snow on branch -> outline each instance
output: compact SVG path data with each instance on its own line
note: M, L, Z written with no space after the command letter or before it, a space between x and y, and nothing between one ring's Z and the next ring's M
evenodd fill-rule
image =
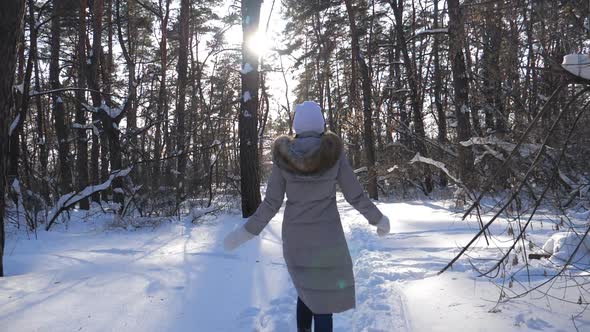
M106 114L112 119L116 119L119 117L123 110L122 108L113 107L109 107L104 100L103 100L101 104L97 109L97 110L101 110Z
M93 106L90 105L85 103L81 103L82 106L89 112L95 113L96 112Z
M74 129L88 130L92 130L94 135L99 136L100 134L99 130L95 125L94 123L87 124L73 123L71 127Z
M64 211L75 205L78 202L94 194L105 190L110 187L114 179L120 177L124 177L128 175L132 169L132 167L123 170L119 170L112 173L109 177L104 183L97 185L93 185L89 186L78 192L72 192L64 195L60 197L56 205L50 212L48 216L49 223L46 227L46 231L48 231L58 216Z
M442 34L448 34L449 32L448 28L438 28L436 29L423 29L416 32L415 37L423 35Z
M563 206L568 206L574 199L578 194L582 199L590 190L589 179L584 178L580 177L579 181L577 182L573 180L560 169L558 171L558 175L561 181L571 189L567 199Z
M387 86L383 88L386 89L395 90L390 93L396 94L407 93L411 92L409 91L411 90L403 88L401 89L398 88L393 86Z
M20 121L20 112L13 121L10 126L8 134L10 136L12 136L13 133L18 126Z
M108 106L104 100L103 99L100 106L98 107L94 107L90 105L83 103L82 104L83 107L88 111L94 113L100 113L101 111L109 117L114 120L115 120L120 116L123 111L123 108L113 107Z
M475 158L474 163L475 165L479 164L483 160L486 155L490 155L497 159L501 161L505 161L505 159L503 155L499 152L493 149L488 145L482 145L485 150L487 150L482 153Z
M14 85L13 87L15 91L22 95L23 93L24 95L24 83L20 83L22 84Z
M565 183L571 188L575 188L576 187L576 183L570 178L560 169L558 170L558 174L561 180Z
M241 74L245 75L253 71L254 71L254 69L250 63L245 63L242 69L240 70Z
M409 42L413 40L414 39L427 35L444 34L448 34L449 32L448 28L439 28L435 29L423 29L416 32L412 37L408 38L407 42Z
M62 88L40 91L33 91L29 93L29 96L33 97L34 96L44 95L48 94L52 94L61 92L76 91L84 91L100 93L102 95L112 96L121 98L117 94L111 93L107 93L103 91L92 89L86 88L68 87L64 87L66 88ZM19 86L18 86L19 92L20 90ZM16 90L17 86L15 86Z
M361 167L352 171L356 174L363 173L368 171L368 167L364 166L362 167Z
M431 165L440 169L441 170L450 178L455 182L459 184L463 183L458 179L451 175L445 164L439 161L436 161L430 158L424 157L419 154L421 153L416 153L416 155L408 163L412 164L416 162L420 162Z
M461 145L467 147L475 145L484 145L482 146L490 145L494 145L510 153L516 146L516 144L500 140L495 137L473 137L468 140L459 142ZM539 144L522 144L518 151L520 155L524 158L530 157L533 153L543 146ZM498 155L493 155L496 157Z
M570 73L576 76L586 80L590 80L590 54L569 54L564 56L563 60L562 67Z

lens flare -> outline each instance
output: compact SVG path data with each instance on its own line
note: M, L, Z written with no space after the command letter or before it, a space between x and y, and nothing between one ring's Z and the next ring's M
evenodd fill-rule
M248 48L258 56L263 56L270 52L271 48L271 42L263 31L259 31L249 39L248 44Z

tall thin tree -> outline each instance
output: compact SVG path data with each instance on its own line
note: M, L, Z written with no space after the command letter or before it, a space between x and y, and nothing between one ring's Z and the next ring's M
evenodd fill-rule
M455 103L455 114L457 122L457 139L460 141L466 141L471 137L470 116L470 110L468 106L469 94L469 84L465 61L465 56L463 52L465 36L464 18L459 0L448 0L449 22L449 53L452 69ZM473 166L473 154L470 147L458 144L459 160L459 171L460 177L463 182L468 182Z
M241 79L242 83L239 122L241 190L242 214L246 218L254 213L261 202L259 168L259 160L257 151L258 145L257 120L259 77L258 69L259 65L258 56L251 47L251 42L258 30L260 16L261 0L241 0L243 38Z
M61 29L61 20L63 12L63 2L59 0L53 0L52 6L53 8L51 24L51 48L50 55L49 76L50 86L53 91L52 96L55 132L57 141L58 163L58 192L62 194L69 193L72 189L72 177L70 165L70 155L69 132L68 127L65 122L66 120L65 107L60 90L61 86L60 77Z
M353 6L351 0L345 0L345 5L348 13L350 32L351 30L352 61L357 63L360 70L362 93L363 91L363 140L368 172L368 182L367 189L369 196L374 199L378 199L378 195L377 178L375 166L375 153L372 112L372 89L370 73L366 62L363 58L360 50L359 39L359 35L356 23L356 10ZM356 82L351 83L356 85Z
M184 192L184 184L186 165L187 160L186 155L185 110L186 99L187 77L188 55L189 32L190 4L190 0L181 0L180 17L180 38L177 69L178 77L178 84L176 108L176 119L177 151L180 153L177 161L177 184L178 196L181 197Z
M409 89L409 94L412 111L412 117L416 139L415 140L415 145L417 152L424 156L428 156L428 152L425 141L426 139L422 108L422 101L420 95L419 71L416 64L416 56L415 51L412 58L408 46L408 41L405 35L403 15L404 9L404 0L389 0L390 5L393 10L395 19L395 28L397 39L397 44L403 57ZM429 168L424 168L425 173L424 184L424 190L427 194L431 192L433 188L432 180Z
M5 206L6 168L8 161L8 144L9 128L12 118L15 114L15 110L13 90L15 76L16 56L17 45L21 37L23 26L25 7L25 0L6 0L3 3L0 13L0 277L4 276L3 258L5 239L4 222Z
M86 45L86 20L87 0L79 0L79 6L78 49L78 89L76 92L76 106L75 119L77 124L82 128L86 125L86 111L83 105L86 103L85 98L85 91L82 89L86 88L86 68L87 64ZM86 129L78 129L76 135L76 190L83 190L88 184L88 146ZM86 197L79 202L81 210L89 210L89 202ZM90 58L91 62L94 59Z
M433 88L434 99L437 117L437 122L438 134L437 139L440 145L445 145L447 142L447 120L445 111L443 107L442 98L443 83L442 80L442 72L440 60L440 42L441 38L440 34L435 34L434 37L432 53L433 53L433 62L434 90ZM433 29L439 29L439 0L433 0ZM440 184L443 187L447 185L447 177L443 170L439 172Z

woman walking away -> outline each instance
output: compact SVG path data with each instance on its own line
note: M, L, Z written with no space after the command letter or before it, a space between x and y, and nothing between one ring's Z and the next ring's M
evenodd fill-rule
M281 207L286 192L287 199L282 228L283 252L288 270L298 294L297 309L298 332L311 331L312 317L316 332L332 331L332 314L342 312L355 307L355 289L352 263L336 203L336 185L338 184L346 200L366 218L370 224L376 226L378 235L382 236L390 232L389 221L365 195L344 153L341 138L330 132L324 132L325 123L319 104L307 101L297 105L293 125L296 134L294 138L283 136L276 139L272 149L273 165L264 200L246 223L226 236L224 243L225 250L232 250L259 234Z

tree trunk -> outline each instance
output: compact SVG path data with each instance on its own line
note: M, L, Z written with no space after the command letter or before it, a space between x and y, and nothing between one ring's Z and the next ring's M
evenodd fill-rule
M180 154L177 161L177 193L179 198L183 197L186 165L187 161L186 154L185 112L187 77L189 26L190 10L191 8L189 0L181 0L180 17L180 39L177 71L178 73L178 83L176 111L176 118L177 126L176 130L177 140L177 144L176 151Z
M387 51L388 58L388 78L387 82L385 86L386 90L384 93L386 93L387 102L386 119L386 134L385 143L388 145L393 143L394 125L395 114L394 113L394 102L395 96L393 88L394 88L394 84L397 84L397 77L394 83L394 77L396 77L396 67L399 67L399 65L394 65L394 62L397 61L393 47L389 47ZM391 42L393 43L395 36L393 30L390 27L389 33L389 37Z
M99 91L101 87L99 80L99 74L100 70L102 49L101 45L102 31L102 23L104 0L94 0L92 9L93 25L93 41L89 59L90 62L86 71L89 87L95 91L91 92L92 104L95 109L99 108L103 102L110 107L110 102L104 100ZM99 177L99 157L101 160L101 180L105 181L109 174L108 165L108 160L113 158L109 155L107 131L106 124L102 121L100 136L92 135L92 148L91 157L92 161L91 170L91 178L98 183ZM93 113L92 118L92 122L100 122L100 118L97 113ZM111 190L103 192L104 200L108 200L106 196ZM99 200L98 194L93 196L93 200Z
M15 108L13 90L15 74L16 58L17 45L21 38L21 34L23 30L23 24L25 8L25 0L4 0L0 15L0 277L4 277L3 254L4 256L5 236L4 223L5 207L6 169L8 161L8 141L9 127L15 114Z
M405 86L402 80L402 70L400 62L401 60L401 53L399 47L395 47L393 54L395 60L395 64L393 66L393 74L395 78L395 84L394 82L395 91L399 91L396 98L397 100L399 111L399 115L398 134L399 140L405 147L410 147L410 119L406 106L407 97L405 91L401 91ZM397 44L397 36L395 40Z
M328 127L330 131L335 132L336 130L335 125L334 112L332 100L332 95L330 81L332 77L331 67L330 60L330 56L329 52L325 52L324 63L325 71L326 71L325 75L325 79L326 83L325 82L326 92L327 99Z
M471 139L470 112L468 105L469 91L469 84L467 76L464 53L463 52L465 30L464 25L462 9L459 4L459 0L448 0L449 22L449 54L452 67L452 72L454 88L455 104L455 113L457 121L457 138L459 142ZM473 166L473 154L470 147L466 147L460 144L458 145L459 159L459 169L460 179L465 183L471 183L469 178L472 172Z
M163 10L160 29L161 33L160 47L159 51L160 55L160 84L158 96L156 120L157 120L156 129L154 151L154 168L152 176L153 186L154 190L159 190L160 183L160 178L162 175L160 162L158 161L161 157L162 151L162 125L160 122L166 119L166 85L167 63L167 29L169 16L170 0L160 0L159 4L161 10ZM166 125L164 122L164 135L166 135Z
M100 130L99 135L92 134L91 162L90 167L90 183L95 183L104 182L108 178L109 172L108 162L109 158L108 142L104 130ZM107 104L111 105L109 95L112 91L112 81L111 76L113 72L113 30L112 26L113 8L112 0L107 0L106 9L106 16L108 28L108 52L105 57L100 47L100 57L98 66L102 69L102 75L105 97L108 101ZM106 190L92 195L93 202L100 202L101 194L106 202L110 190ZM101 120L94 113L92 119L93 123ZM94 69L95 73L99 69ZM100 17L103 15L99 13ZM94 105L94 97L93 102Z
M64 103L61 97L61 92L52 92L52 98L55 130L56 134L58 150L58 170L59 175L58 180L58 194L64 194L72 191L72 177L70 165L71 161L70 155L69 130L65 122L66 117ZM61 50L61 20L62 14L61 0L53 0L53 11L52 16L55 18L51 20L51 51L49 73L50 86L52 90L61 89L60 78L60 67L59 58Z
M13 94L14 98L15 108L16 112L15 121L11 123L12 130L9 136L8 148L7 152L9 157L7 167L6 180L9 186L13 181L19 177L20 169L19 163L21 151L20 150L20 141L21 132L27 112L26 113L28 99L23 97L29 93L30 81L28 73L28 67L25 71L25 66L29 67L25 58L25 39L22 34L17 53L17 71L15 79L16 84L20 82L20 88L18 92Z
M258 57L250 48L250 41L256 33L258 29L260 14L261 0L242 0L242 25L243 33L242 56L242 72L241 79L242 83L239 122L240 156L241 190L242 213L243 217L250 217L256 210L261 201L260 188L259 163L257 148L258 147L257 118L258 101L259 79L258 69L259 61ZM251 98L243 98L249 96Z
M33 70L33 65L36 61L34 53L36 53L37 31L35 28L35 21L34 8L29 0L29 13L28 17L31 28L30 37L30 51L27 59L25 62L25 39L21 34L21 45L18 52L19 65L18 72L18 79L21 83L22 90L14 96L17 113L16 121L11 124L11 129L9 137L9 148L8 152L9 158L7 178L9 185L13 180L18 178L22 184L26 179L31 179L29 175L30 171L29 165L26 161L26 156L28 152L26 147L27 139L26 134L23 129L29 112L31 79ZM21 168L24 168L26 174L21 174Z
M437 122L438 134L437 139L439 143L444 146L447 142L447 121L445 112L442 101L442 89L443 85L442 80L442 75L440 61L440 34L434 34L433 51L432 49L434 61L433 59L434 70L433 74L434 78L434 96L436 112L438 120ZM438 0L433 0L434 8L434 24L433 28L435 29L439 28L439 15ZM439 171L440 185L444 188L447 184L447 176L443 171Z
M496 11L494 3L488 3L486 9L484 29L484 40L483 63L484 69L483 73L484 79L484 93L486 102L485 109L485 118L486 130L490 132L496 129L501 132L505 132L506 126L503 116L501 91L500 52L502 37L501 20L502 22L501 9ZM499 126L497 129L496 124Z
M102 50L102 35L103 25L102 25L104 9L104 0L93 0L93 39L91 63L89 70L89 84L94 91L91 94L95 107L100 107L103 103L108 107L114 107L107 102L108 101L103 99L99 91L101 87L99 76ZM122 112L117 116L112 116L103 111L97 113L101 122L102 127L106 135L108 142L111 172L122 169L122 153L120 144L119 129L119 122L129 109L130 105L130 101L134 99L134 95L130 94L123 106ZM112 181L113 197L113 201L119 204L119 209L122 209L124 201L124 196L120 189L122 188L122 177L117 177Z
M35 101L37 112L37 140L39 164L38 171L40 175L39 185L41 197L48 203L49 201L49 185L47 181L48 174L47 170L48 162L48 155L46 127L46 117L41 98L39 94L35 96ZM35 74L35 78L34 87L35 91L41 91L40 78L41 73L39 67L37 42L38 32L36 28L31 31L31 55L35 60L34 68ZM30 11L30 25L34 27L35 26L32 8ZM32 2L34 0L29 0L29 7Z
M80 90L86 88L86 68L87 64L86 45L86 18L87 0L80 0L79 5L78 48L78 86L79 90L76 91L76 108L75 117L76 123L82 126L86 126L86 109L81 105L86 103L85 98L85 91ZM88 153L87 134L86 129L76 129L76 155L76 190L82 190L88 186ZM89 202L87 197L79 201L80 210L89 210ZM96 57L93 56L88 59L94 61Z
M131 134L128 141L128 150L131 159L137 151L137 140L135 132L137 129L137 88L135 78L136 73L135 52L136 45L134 41L137 39L138 31L132 24L133 20L129 19L134 15L135 2L130 0L127 4L127 10L126 14L127 20L127 28L128 34L126 42L123 36L123 28L120 13L120 0L116 1L116 10L117 32L119 43L127 66L128 76L127 78L129 109L126 114L127 129ZM112 68L112 55L110 55L109 68ZM145 151L142 147L141 152ZM137 174L137 171L131 174Z
M423 119L421 100L419 90L418 72L415 60L410 57L409 51L407 45L407 40L404 34L403 21L403 0L394 0L389 2L393 10L395 19L395 27L397 38L397 44L401 52L406 69L412 112L412 118L414 126L414 131L416 136L415 145L417 152L424 157L429 156L425 142L426 138ZM428 167L424 167L424 190L426 194L430 193L433 188L432 178Z
M536 59L534 48L534 37L533 35L534 21L533 17L534 13L534 8L529 9L528 6L523 8L523 23L526 27L527 59L525 76L524 91L523 99L528 107L527 112L517 113L515 119L517 128L519 132L524 130L526 127L527 121L531 120L535 110L537 107L537 102L538 88L536 76L536 71L532 69L535 65Z
M345 3L348 15L351 33L352 57L352 61L358 63L361 80L363 96L363 140L368 172L368 182L367 189L369 197L373 199L378 199L377 176L375 166L375 152L374 135L372 121L372 90L371 79L368 66L361 54L359 43L359 38L356 23L355 10L352 5L351 0L345 0ZM356 81L351 83L356 85Z

